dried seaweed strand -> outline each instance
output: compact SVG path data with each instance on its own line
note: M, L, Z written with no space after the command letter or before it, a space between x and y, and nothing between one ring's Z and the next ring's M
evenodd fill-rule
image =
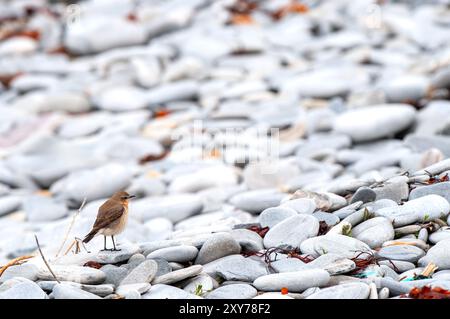
M308 263L315 259L309 255L305 256L301 256L301 255L298 249L286 249L278 247L271 247L262 252L248 252L244 253L244 256L247 257L253 256L264 257L264 261L268 266L269 268L273 270L272 263L272 262L276 261L279 253L284 254L285 254L290 258L296 258L300 260L305 263ZM271 255L275 253L275 257L272 260Z
M28 255L26 256L21 256L11 260L5 265L0 268L0 278L6 270L7 269L12 266L20 265L27 261L29 259L34 257L35 256Z

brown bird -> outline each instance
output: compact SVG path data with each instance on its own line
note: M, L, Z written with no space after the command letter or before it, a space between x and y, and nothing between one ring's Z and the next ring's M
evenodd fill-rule
M116 247L114 239L114 235L121 233L124 229L126 225L128 217L128 201L136 196L130 195L124 191L117 192L103 204L99 208L96 220L91 231L87 234L83 240L84 243L87 243L98 234L104 235L104 251L110 250L111 251L120 251ZM106 249L106 236L111 236L114 249Z

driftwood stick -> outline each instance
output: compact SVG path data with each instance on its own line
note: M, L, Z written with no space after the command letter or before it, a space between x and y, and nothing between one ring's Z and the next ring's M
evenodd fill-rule
M46 260L41 249L37 236L35 234L35 238L38 249L41 256L45 264L50 272L54 278L58 283L61 283L57 278L53 271L52 270L50 266Z

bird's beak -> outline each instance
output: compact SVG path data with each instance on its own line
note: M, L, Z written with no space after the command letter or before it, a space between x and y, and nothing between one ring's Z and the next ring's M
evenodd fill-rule
M128 199L136 198L136 195L130 195L129 194Z

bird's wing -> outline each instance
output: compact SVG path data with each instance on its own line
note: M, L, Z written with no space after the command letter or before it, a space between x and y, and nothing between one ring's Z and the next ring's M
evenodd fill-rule
M125 210L124 206L119 203L115 203L107 202L101 206L98 213L97 218L94 224L93 229L98 230L108 227L109 225L120 218L124 214Z

